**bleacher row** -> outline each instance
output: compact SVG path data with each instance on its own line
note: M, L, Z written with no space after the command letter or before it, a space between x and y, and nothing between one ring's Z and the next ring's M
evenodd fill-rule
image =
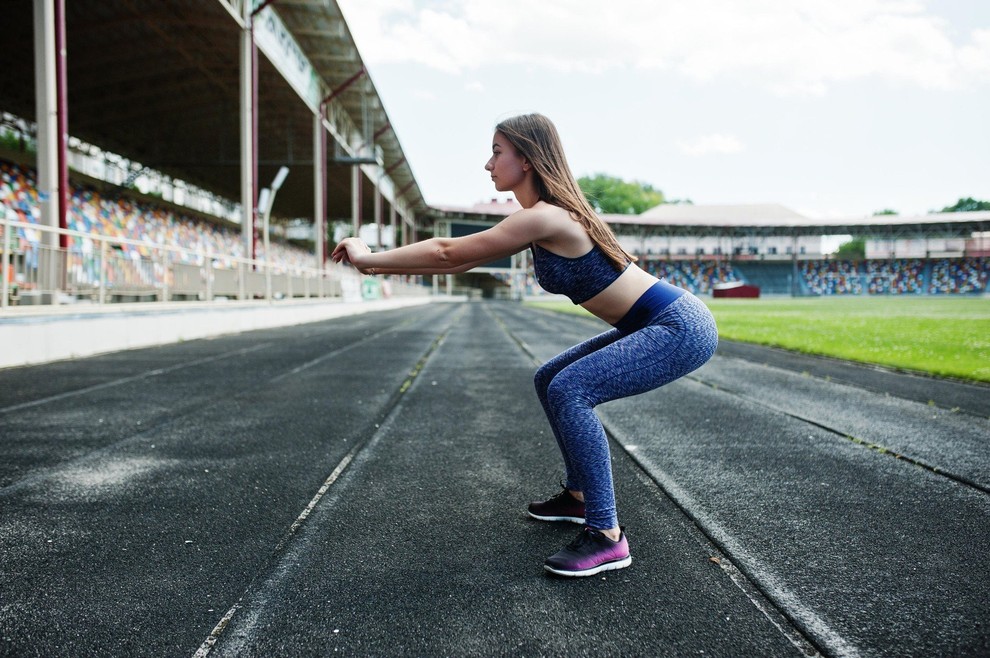
M846 260L820 260L798 261L798 294L819 296L842 295L966 294L986 292L990 270L990 258L941 258L937 259L893 259L856 261ZM710 292L716 284L735 281L750 282L751 277L746 274L754 266L742 263L734 265L725 262L671 261L655 261L645 260L643 265L647 270L697 294ZM787 281L792 271L792 263L782 262L773 267L763 262L760 266L762 276L779 279L776 291L790 290Z
M239 230L149 204L134 201L124 196L106 195L92 187L72 183L67 216L67 228L78 232L131 240L142 244L120 244L120 250L125 257L136 261L151 257L152 245L169 245L193 252L208 252L220 265L229 266L232 258L245 258L245 248ZM37 224L39 212L39 200L34 171L0 159L0 209L6 210L8 219ZM314 255L293 245L270 241L273 262L284 268L316 266ZM18 248L23 250L39 241L37 232L20 228L17 232ZM70 239L69 251L87 254L94 248L92 240L74 237ZM192 263L198 259L193 253L175 253L175 262ZM255 259L265 260L263 243L258 242Z
M151 255L153 245L170 245L194 252L207 252L218 266L229 267L232 259L243 257L244 247L239 230L123 197L108 196L91 187L73 184L67 221L69 230L131 240L139 244L122 244L119 249L124 260L146 262ZM986 292L990 270L990 258L946 258L940 259L830 260L798 261L798 293L804 295L918 294L961 294ZM697 294L707 294L719 283L742 281L765 285L769 292L790 292L793 267L790 262L751 264L709 260L665 260L649 255L641 257L641 265L649 272ZM33 171L0 159L0 210L10 220L37 223L39 200ZM78 256L73 265L76 278L95 280L98 266L92 239L73 237L68 250ZM278 269L316 266L314 254L289 244L271 241L272 261ZM27 253L37 253L38 232L17 228L14 249ZM143 276L144 268L116 268L120 279ZM199 257L191 254L174 254L175 262L198 264ZM527 278L526 289L539 290L531 272ZM264 261L263 245L259 243L256 258ZM154 271L145 276L154 278Z
M671 283L682 288L689 290L695 294L708 294L716 284L728 282L744 281L746 277L740 276L731 263L722 261L667 261L649 260L645 257L640 257L642 267L650 273L658 277L665 278Z
M868 260L857 262L847 260L831 261L807 261L798 264L806 294L819 295L865 294L961 294L986 292L990 268L990 258L941 258L937 259L900 259Z

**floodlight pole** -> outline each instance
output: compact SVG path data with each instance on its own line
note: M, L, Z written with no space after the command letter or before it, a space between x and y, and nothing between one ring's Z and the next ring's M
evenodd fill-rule
M270 190L266 188L260 191L258 206L263 214L263 233L265 257L266 283L266 298L270 303L272 300L272 280L271 273L272 261L270 251L270 243L269 226L271 209L274 203L275 196L282 185L289 172L288 167L282 166L277 173Z

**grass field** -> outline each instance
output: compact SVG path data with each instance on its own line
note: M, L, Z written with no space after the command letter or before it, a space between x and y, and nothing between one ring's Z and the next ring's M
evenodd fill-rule
M706 297L705 301L715 316L721 338L761 344L908 370L990 383L990 298L897 297L847 297L714 300ZM587 313L567 302L533 302L537 306L566 312Z

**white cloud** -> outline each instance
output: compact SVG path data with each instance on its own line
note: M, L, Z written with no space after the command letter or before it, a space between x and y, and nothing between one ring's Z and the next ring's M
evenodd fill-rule
M479 81L474 81L465 85L465 90L472 92L480 93L484 92L485 88L483 84Z
M716 133L699 137L690 141L679 141L678 146L682 153L694 157L712 154L732 154L744 151L744 145L734 136Z
M822 94L834 83L874 78L941 90L990 83L990 28L970 29L967 35L956 35L947 21L928 11L925 2L910 0L711 0L615 0L607 4L588 0L502 0L495 2L456 0L430 4L405 0L339 0L365 61L370 63L413 62L453 74L490 65L522 64L555 70L600 73L613 69L662 69L696 80L739 79L766 86L778 92Z

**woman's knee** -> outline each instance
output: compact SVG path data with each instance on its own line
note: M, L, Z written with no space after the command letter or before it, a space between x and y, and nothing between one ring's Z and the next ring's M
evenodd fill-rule
M538 368L534 376L534 383L537 393L541 398L545 398L548 389L556 373L550 362L546 362L539 368Z
M557 374L549 383L546 389L546 399L553 409L562 409L568 407L593 407L594 403L590 399L580 381L573 377L568 377L566 371Z

